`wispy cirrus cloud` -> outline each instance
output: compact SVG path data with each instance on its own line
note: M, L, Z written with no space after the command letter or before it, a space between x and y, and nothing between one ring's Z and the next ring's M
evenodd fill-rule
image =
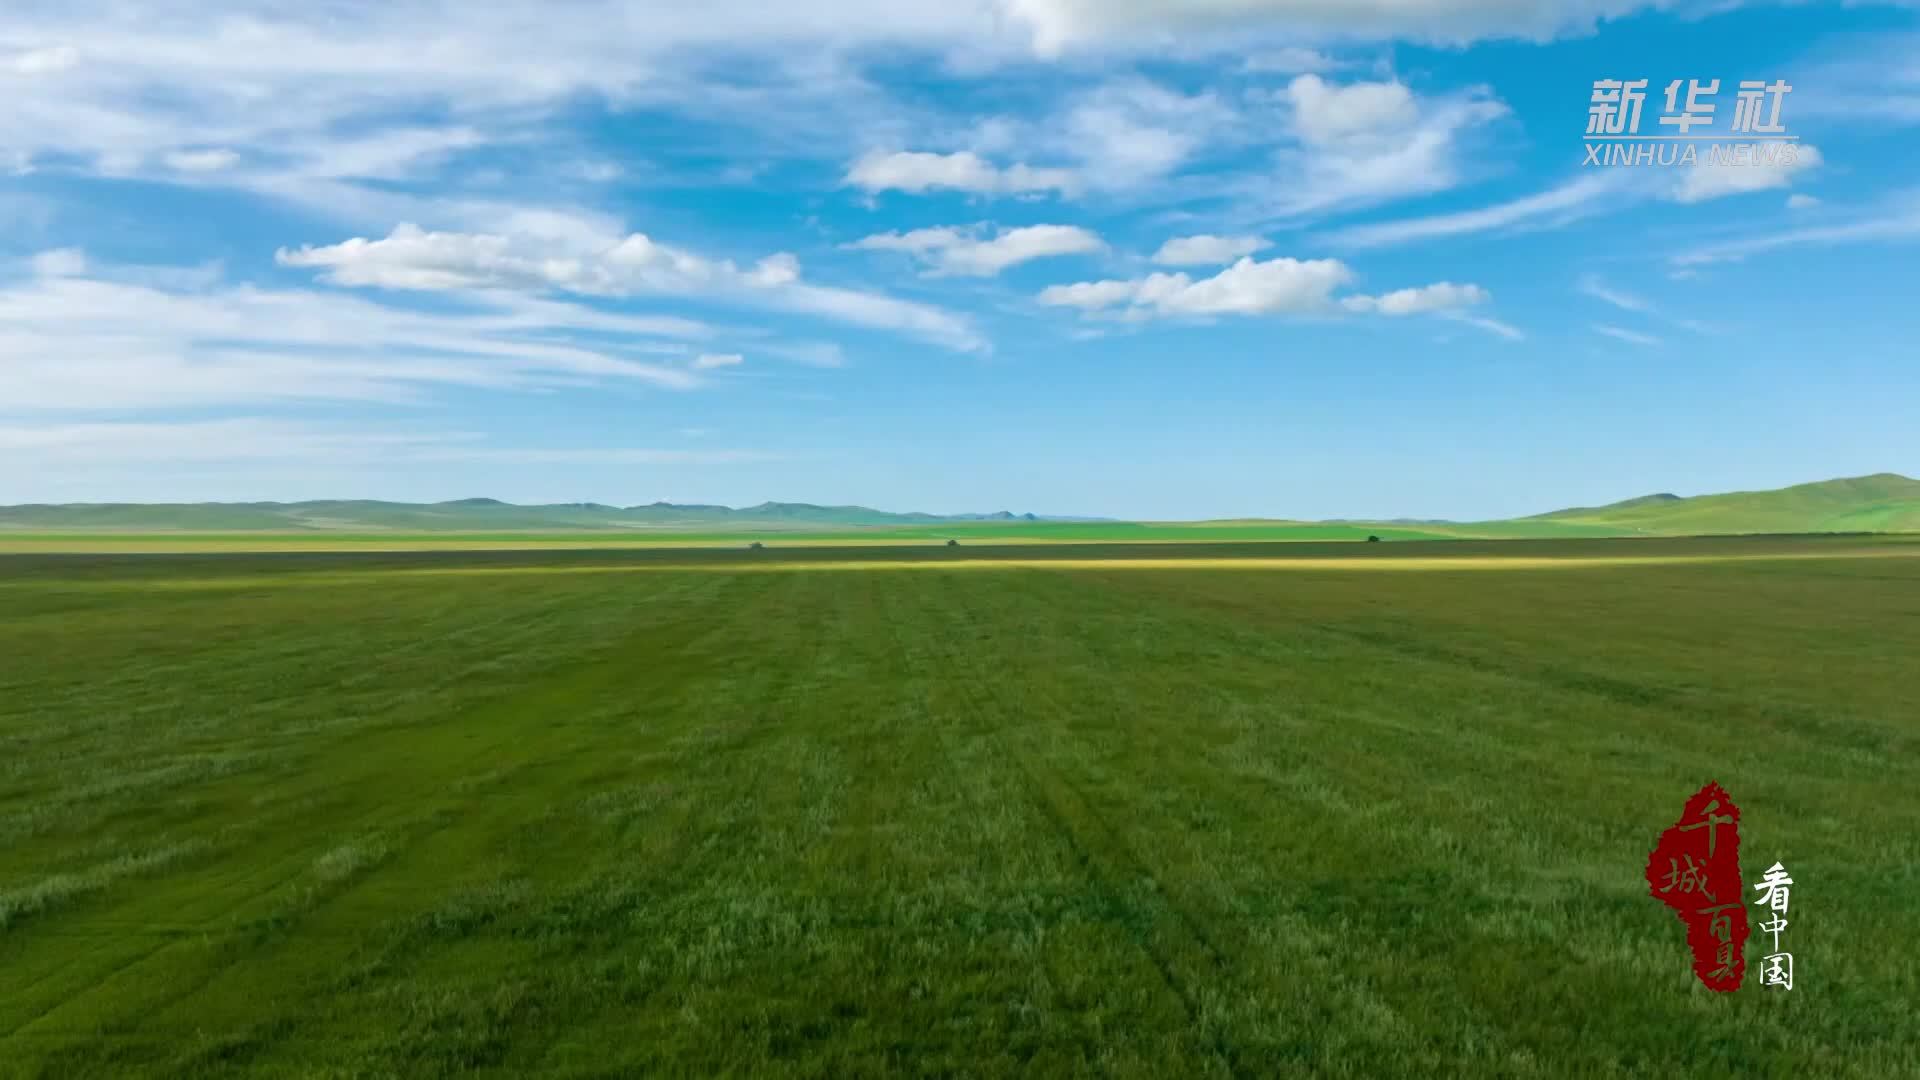
M1849 127L1879 130L1920 125L1920 32L1880 32L1838 35L1823 41L1802 63L1802 73L1795 78L1791 107L1795 128L1807 120L1824 128Z
M1863 244L1920 242L1920 189L1908 189L1870 206L1849 208L1829 216L1826 221L1727 240L1707 243L1671 256L1668 263L1682 271L1709 264L1735 262L1772 251L1802 247L1822 248Z
M1066 90L1047 80L1024 84L1022 107L985 115L937 113L927 119L934 133L917 135L923 144L915 151L870 150L855 161L843 183L870 191L898 190L922 194L944 190L979 196L1098 196L1156 200L1168 197L1167 186L1185 170L1210 153L1245 139L1247 120L1236 102L1211 90L1188 92L1139 75L1102 74L1073 81Z
M1592 328L1595 333L1620 341L1644 347L1655 347L1662 344L1661 340L1651 335L1608 324L1594 324Z
M524 229L511 233L438 232L403 223L382 239L357 237L331 245L281 249L276 258L283 266L317 270L330 282L348 286L427 291L519 290L564 292L597 297L665 296L694 297L738 306L775 309L924 338L960 351L979 351L987 346L967 317L924 303L857 289L818 285L803 280L798 260L789 253L775 253L747 267L659 242L642 233Z
M135 410L305 402L415 402L432 390L458 387L523 392L621 381L673 391L701 386L699 377L666 359L683 357L716 330L703 323L678 317L628 314L502 292L474 293L452 307L429 310L381 303L337 292L268 289L222 281L218 276L134 267L93 267L81 252L65 248L29 259L30 276L0 285L0 412Z
M1199 153L1232 134L1244 120L1235 106L1212 91L1185 92L1142 78L1124 78L1105 81L1081 93L1043 125L1038 137L1081 162L1080 171L1090 185L1107 190L1124 190L1156 184L1185 168Z
M1617 288L1595 274L1587 274L1580 278L1576 286L1581 293L1612 305L1625 311L1643 313L1653 311L1652 303L1637 295Z
M1294 141L1274 152L1281 182L1272 184L1264 201L1265 213L1282 217L1369 205L1455 187L1463 179L1462 149L1478 130L1508 114L1507 107L1479 88L1435 96L1420 96L1399 80L1335 83L1313 73L1295 77L1276 97Z
M565 447L502 446L475 432L394 431L368 427L247 416L207 420L110 422L0 423L0 450L13 460L43 468L82 465L157 463L230 464L256 462L295 462L305 465L392 465L398 463L478 463L485 464L717 466L780 460L783 455L758 450L705 448Z
M1589 273L1581 276L1574 287L1582 294L1601 301L1621 311L1658 320L1696 334L1714 333L1715 329L1706 323L1690 317L1670 315L1640 294L1621 289L1596 274ZM1621 334L1639 334L1610 327L1600 332L1621 340L1636 340ZM1642 335L1653 341L1652 335Z
M693 7L664 0L579 0L560 9L531 0L504 0L447 17L444 3L340 0L317 7L230 0L214 11L175 2L115 8L109 17L85 5L32 4L10 14L0 50L0 143L45 168L176 183L235 187L341 214L448 224L404 202L406 184L433 178L444 187L487 170L452 167L505 147L537 147L520 165L553 190L581 180L579 133L554 118L586 101L624 109L660 109L752 131L756 142L789 153L856 156L847 181L863 189L1011 194L1068 193L1082 187L1134 187L1171 174L1238 119L1231 103L1133 78L1109 78L1070 94L1057 117L1035 124L1050 133L1043 164L969 145L911 146L929 113L880 88L860 62L880 49L972 59L977 71L1034 70L1033 59L1088 51L1119 58L1178 40L1186 60L1216 54L1255 58L1315 81L1343 63L1300 42L1330 35L1346 41L1535 39L1582 30L1611 15L1659 6L1658 0L1457 0L1420 4L1329 5L1319 0L992 0L984 6L908 5L872 0L769 6L757 0L718 0ZM1403 149L1319 143L1298 165L1315 189L1296 210L1444 180L1455 135L1487 118L1493 105L1452 97L1397 130ZM1296 110L1345 109L1368 88L1296 81ZM1067 62L1051 70L1084 75Z
M1328 240L1336 246L1347 248L1370 248L1452 237L1546 222L1567 222L1597 211L1604 201L1623 192L1626 185L1618 172L1586 173L1545 191L1478 209L1353 226L1330 233Z
M1609 168L1590 169L1543 191L1477 209L1352 226L1329 233L1328 240L1337 247L1355 249L1391 246L1501 230L1561 227L1600 213L1658 200L1689 204L1786 187L1820 166L1824 160L1816 146L1801 144L1788 156L1758 164L1715 164L1704 161L1688 167L1627 169Z
M1477 315L1462 311L1445 311L1437 313L1442 317L1472 326L1510 341L1521 341L1527 337L1522 330L1504 321L1481 315Z

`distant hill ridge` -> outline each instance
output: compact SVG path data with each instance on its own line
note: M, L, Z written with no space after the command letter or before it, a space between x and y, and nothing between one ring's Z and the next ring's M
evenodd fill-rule
M109 503L81 504L36 504L0 507L0 529L26 530L287 531L559 531L826 528L851 528L938 524L944 522L1052 522L1097 520L999 512L979 514L894 513L863 507L770 502L744 508L662 502L624 507L589 502L516 506L493 498L477 497L422 504L367 500L169 504Z
M1786 532L1920 532L1920 480L1888 472L1866 476L1828 480L1771 490L1724 493L1684 498L1670 494L1644 496L1600 507L1575 508L1556 511L1525 520L1612 526L1626 532L1668 535Z
M519 506L490 498L476 497L426 504L363 500L174 504L44 504L0 507L0 530L19 532L252 532L335 533L631 532L644 533L830 531L968 523L1005 524L1011 531L1027 525L1107 521L1004 511L975 514L894 513L866 507L771 501L743 508L662 502L623 507L587 502ZM1891 472L1769 490L1682 497L1669 493L1642 496L1603 506L1570 508L1505 522L1390 521L1319 523L1351 526L1433 525L1442 535L1495 537L1857 532L1920 532L1920 481Z

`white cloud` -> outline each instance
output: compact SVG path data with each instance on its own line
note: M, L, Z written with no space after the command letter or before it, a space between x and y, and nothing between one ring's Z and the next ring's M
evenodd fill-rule
M942 227L869 236L849 246L859 249L908 252L928 263L935 275L993 276L1012 266L1039 258L1092 253L1104 250L1107 245L1095 234L1078 226L1042 225L998 230L994 236L982 238L982 226Z
M486 147L539 151L514 154L513 176L559 194L582 183L576 168L585 138L554 114L586 100L618 107L662 105L750 129L768 146L783 137L819 154L827 134L837 155L913 111L886 101L840 57L865 44L942 45L971 39L982 26L978 15L869 0L836 0L825 9L769 8L756 0L719 0L694 8L664 0L579 0L558 10L537 0L504 0L448 18L443 4L337 0L313 8L250 0L224 0L216 6L176 2L125 5L9 4L0 36L0 163L52 163L63 171L245 190L384 229L400 218L450 224L418 206L489 187L486 168L444 169L457 154ZM209 146L244 149L244 160L207 170ZM713 60L719 53L753 58L721 78ZM416 195L427 186L383 184L389 181L437 181L440 195ZM380 212L412 202L410 213Z
M667 112L717 145L750 146L755 157L851 160L845 181L855 189L1030 197L1095 189L1171 197L1158 182L1178 176L1200 189L1218 178L1180 177L1214 150L1273 144L1266 117L1243 115L1241 102L1127 76L1077 90L1098 65L1007 66L1065 25L1082 46L1130 51L1139 28L1190 29L1196 9L1123 0L1094 11L990 0L985 8L848 0L770 8L761 0L720 0L691 7L662 0L579 0L559 10L527 0L502 0L447 20L435 4L335 0L319 8L224 0L217 18L186 4L136 4L105 18L81 5L40 5L9 17L10 42L81 46L57 93L16 93L0 116L0 145L26 165L55 161L61 169L258 194L292 203L373 236L407 220L437 231L494 232L459 205L503 195L488 177L505 175L550 199L597 198L610 170L580 164L596 158L588 137L561 114L582 102ZM1459 138L1491 114L1487 102L1415 101L1423 114L1408 144L1322 150L1291 162L1278 212L1291 215L1452 185ZM878 45L979 57L979 71L1016 72L1023 86L1064 75L1052 116L1012 122L1026 137L992 150L969 141L964 126L990 127L999 117L957 119L921 97L892 93L864 67ZM1221 10L1218 26L1252 34L1182 50L1182 60L1216 51L1292 71L1331 71L1341 64L1302 44L1327 14L1286 1L1266 10L1229 0L1201 0ZM1429 20L1384 8L1350 24L1358 36L1386 40ZM1293 23L1310 33L1268 35Z
M383 239L354 238L335 245L282 250L275 256L282 265L320 270L326 279L342 285L433 291L496 289L555 290L606 298L645 295L695 296L742 305L778 309L922 337L964 352L986 347L965 317L931 306L871 292L802 283L798 260L788 252L767 256L748 269L662 244L639 232L619 236L569 221L519 222L520 232L495 234L432 232L404 223Z
M1038 297L1040 303L1050 306L1074 307L1089 311L1113 307L1130 302L1142 294L1143 282L1136 280L1107 280L1101 281L1049 286Z
M111 462L140 463L210 462L269 459L310 462L346 459L373 463L386 458L395 450L444 442L450 437L346 431L256 418L182 422L89 422L22 425L0 423L0 451L43 467Z
M577 291L614 293L612 277L603 267L585 265L579 258L548 258L503 235L431 232L404 222L383 239L354 238L329 246L278 250L275 261L286 267L320 269L324 278L340 285L419 290L439 290L547 286L570 287ZM622 253L625 265L642 268L645 254L656 250L665 269L676 265L672 253L656 248L642 235ZM685 271L696 272L704 266L689 256L680 262ZM588 274L599 271L601 283L584 280Z
M9 56L0 62L0 69L27 76L55 74L73 69L79 63L80 57L78 50L70 46L55 46L26 51Z
M1653 336L1612 325L1594 324L1592 328L1596 333L1639 346L1652 347L1662 344L1661 340Z
M1111 190L1131 188L1153 183L1182 169L1201 148L1242 120L1233 108L1211 93L1182 94L1144 79L1132 78L1106 83L1079 97L1052 123L1044 138L1081 162L1080 172L1090 186Z
M472 447L424 450L414 456L424 461L479 462L496 464L706 466L782 461L786 455L754 450L695 450L640 448L567 448L561 449Z
M1441 0L1364 0L988 0L983 4L905 4L890 0L771 4L761 0L575 0L559 7L535 0L463 5L452 19L445 3L333 0L317 6L238 0L208 5L180 1L113 6L46 3L9 6L0 73L9 106L0 112L0 144L28 160L57 156L67 169L240 188L384 228L401 219L448 225L428 213L378 213L407 199L405 188L377 181L436 177L449 186L476 188L485 169L443 169L453 156L480 148L533 147L519 167L557 182L579 183L579 135L555 115L583 101L676 110L684 121L747 130L766 153L848 156L873 145L905 146L933 110L888 95L862 70L861 61L883 46L975 57L980 72L1067 46L1122 51L1179 40L1183 56L1261 57L1288 70L1325 71L1330 62L1299 43L1325 38L1466 40L1487 34L1533 38L1588 25L1609 14L1658 5L1660 0ZM1142 101L1082 101L1061 130L1075 132L1089 160L1115 170L1079 179L1118 186L1170 172L1207 141L1207 131L1192 108L1206 102L1169 94L1185 115ZM872 161L874 186L1018 194L1073 190L1077 182L1064 169L945 160L883 160ZM210 172L168 170L167 157L212 145L245 149L244 161ZM53 73L58 94L11 84ZM1071 75L1096 68L1061 65Z
M1786 207L1791 210L1799 210L1812 208L1821 204L1821 200L1814 196L1803 193L1794 193L1789 195L1786 201Z
M459 150L522 136L504 130L484 132L458 121L432 127L396 123L392 118L425 100L461 97L459 85L432 86L432 77L359 70L354 61L372 56L373 43L357 41L351 25L313 26L264 9L244 34L242 19L174 23L152 4L121 19L60 21L46 8L50 31L86 41L84 65L77 51L42 50L14 63L46 72L63 56L71 59L55 90L7 85L5 60L0 60L0 92L8 92L9 107L0 113L0 143L28 164L53 156L62 168L112 177L242 189L351 217L362 203L406 198L371 186L364 181L410 179ZM529 117L501 115L505 125L525 129ZM244 167L232 147L247 147L251 163ZM253 50L285 44L286 52L264 55Z
M1257 52L1247 57L1241 68L1248 73L1273 74L1324 73L1344 66L1341 62L1316 49L1299 46L1288 46Z
M1077 308L1090 317L1115 317L1132 322L1158 318L1352 313L1395 317L1426 314L1455 318L1509 338L1520 338L1520 331L1496 320L1466 314L1466 309L1489 301L1491 295L1479 285L1441 282L1374 295L1356 294L1336 298L1333 293L1356 280L1353 270L1338 259L1300 260L1283 257L1262 261L1245 256L1214 276L1197 280L1184 273L1155 272L1143 278L1086 282L1048 287L1036 297L1042 305Z
M919 229L905 233L895 232L871 235L848 245L851 249L901 252L922 255L939 251L956 244L967 242L979 226L956 227L944 226Z
M1601 300L1623 310L1639 313L1651 312L1652 306L1648 301L1636 295L1617 289L1595 275L1582 276L1577 285L1578 290L1584 294Z
M744 357L739 354L701 354L695 358L692 366L697 370L714 370L728 367L741 366L744 362Z
M1525 340L1525 334L1517 328L1505 322L1488 317L1470 314L1463 311L1436 311L1440 317L1467 324L1512 341Z
M1561 226L1608 207L1664 197L1681 203L1693 203L1745 192L1785 187L1795 176L1822 163L1819 151L1811 145L1796 145L1793 164L1732 165L1703 163L1683 169L1589 170L1553 188L1504 203L1473 210L1355 226L1336 231L1328 237L1335 246L1354 249L1385 246L1500 229Z
M1125 306L1126 317L1301 314L1329 310L1332 291L1354 279L1351 270L1338 260L1298 260L1282 257L1261 262L1246 256L1212 277L1196 280L1184 273L1158 273L1130 281L1104 281L1049 287L1037 298L1044 305L1077 307L1089 311Z
M1264 184L1262 200L1274 215L1293 216L1338 207L1368 205L1394 198L1448 189L1462 180L1462 147L1478 129L1507 114L1507 107L1478 90L1434 98L1421 98L1399 81L1335 84L1311 73L1294 78L1276 97L1298 145L1280 150L1276 157L1280 182Z
M1304 74L1292 80L1285 93L1293 107L1296 125L1302 137L1311 143L1328 144L1355 136L1404 130L1412 126L1419 114L1410 89L1397 82L1360 82L1344 85L1330 84L1315 74Z
M399 126L350 135L328 133L299 136L283 141L278 149L297 161L299 176L321 179L401 180L415 174L424 166L442 163L464 151L487 145L489 137L470 125L456 124L441 127Z
M31 257L30 264L35 274L42 277L75 277L85 274L88 265L84 250L69 247L41 252Z
M1665 314L1652 302L1637 294L1624 291L1593 274L1582 275L1576 285L1578 291L1627 312L1656 318L1694 334L1710 334L1719 332L1713 326L1695 319Z
M1237 104L1213 92L1184 93L1139 76L1124 76L1061 91L1048 89L1040 105L1027 115L1002 113L970 118L961 130L938 133L941 142L961 148L958 154L929 155L939 162L916 162L916 168L938 175L950 171L957 174L946 186L959 190L994 192L1006 187L986 164L988 158L1022 157L1060 163L1052 172L1058 189L1072 195L1088 189L1115 195L1165 197L1170 182L1211 150L1270 133L1251 131Z
M1854 127L1882 134L1889 128L1920 124L1920 33L1877 30L1822 35L1815 48L1819 62L1808 65L1809 56L1799 59L1789 106L1795 128L1812 118L1820 128Z
M1444 281L1424 286L1398 290L1378 296L1357 295L1344 298L1341 303L1350 311L1396 316L1432 313L1459 309L1486 302L1491 296L1484 288L1472 284L1460 285Z
M626 174L626 170L618 163L601 160L583 160L570 166L569 171L583 180L598 184L608 183L618 180Z
M1786 187L1801 174L1818 167L1823 158L1815 145L1794 143L1758 144L1768 148L1765 163L1712 164L1703 158L1698 164L1680 170L1672 197L1680 203L1694 203L1732 195Z
M195 150L178 150L164 154L163 161L167 167L182 172L216 172L230 168L239 161L239 155L233 151L221 148Z
M622 314L515 294L474 295L448 309L426 311L381 304L341 293L271 290L170 271L118 268L87 269L79 257L37 258L59 270L0 286L0 412L173 408L318 401L413 402L437 386L523 392L621 381L679 391L701 385L695 374L652 358L690 352L686 343L713 333L705 324L673 317Z
M1021 163L999 168L970 150L951 153L871 151L857 160L847 171L844 182L874 194L892 189L917 194L938 190L952 190L985 195L1023 194L1053 192L1070 195L1080 186L1072 171L1056 168L1036 168Z
M1570 221L1591 211L1598 202L1623 190L1618 173L1586 173L1559 186L1537 194L1481 209L1350 227L1331 234L1330 240L1341 247L1366 248L1480 232L1548 220Z
M1270 242L1258 236L1221 236L1203 234L1167 240L1153 257L1155 263L1174 266L1198 266L1227 264L1271 247Z
M764 346L760 350L802 365L819 368L842 368L848 364L845 350L837 343L813 342L779 343Z
M798 258L790 253L782 252L760 259L746 276L746 280L759 287L772 288L794 284L800 279L801 270Z
M1671 257L1672 274L1676 276L1690 274L1690 267L1714 263L1736 261L1768 251L1798 247L1826 247L1862 243L1920 240L1920 188L1905 192L1863 212L1857 211L1829 224L1774 231L1707 246Z
M831 319L869 328L904 333L962 352L990 351L991 345L976 332L970 319L933 306L858 290L797 283L783 289L769 290L766 301L770 307Z
M83 465L179 463L216 464L269 461L296 462L302 465L391 465L397 463L471 462L501 464L649 465L712 466L777 460L779 455L744 449L671 449L611 447L568 448L490 446L480 434L468 432L397 432L251 417L168 422L75 422L44 424L0 424L0 448L9 458L42 469Z
M199 74L198 96L237 102L284 87L304 90L312 98L319 83L337 82L339 92L407 100L443 96L484 104L550 103L587 93L628 100L679 74L673 62L719 51L758 53L796 65L811 59L816 79L832 74L829 54L882 44L1010 55L1052 54L1064 48L1124 48L1176 39L1234 53L1285 57L1298 70L1314 70L1310 49L1271 47L1274 32L1293 42L1330 36L1377 41L1401 39L1462 42L1481 37L1537 38L1591 27L1598 19L1660 5L1662 0L1367 0L990 0L982 4L903 4L893 0L826 0L805 4L769 4L762 0L576 0L558 8L541 0L506 0L460 7L459 19L448 18L445 4L350 0L301 7L265 0L223 0L214 11L195 3L147 3L100 14L97 5L36 4L8 13L9 39L33 45L25 52L0 55L0 70L100 71L101 84L124 89L159 72ZM1214 30L1241 36L1205 39Z
M1399 38L1453 44L1488 38L1540 40L1592 27L1598 20L1657 5L1656 0L1372 0L1339 3L1332 0L999 0L999 7L1030 32L1034 49L1042 55L1133 40L1189 39L1200 34L1276 30L1291 33L1378 39Z

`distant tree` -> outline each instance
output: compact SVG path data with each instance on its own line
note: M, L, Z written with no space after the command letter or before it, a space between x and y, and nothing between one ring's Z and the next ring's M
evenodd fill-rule
M764 549L764 543L756 541L750 544L750 550L760 550Z
M1369 535L1367 538L1367 542L1372 543L1376 543L1381 542L1381 537L1377 535Z
M959 546L957 539L949 539L945 545L950 548Z

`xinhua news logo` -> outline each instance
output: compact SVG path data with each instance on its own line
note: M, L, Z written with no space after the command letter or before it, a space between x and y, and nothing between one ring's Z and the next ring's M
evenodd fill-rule
M1649 79L1603 79L1593 81L1585 139L1585 166L1692 166L1697 164L1793 167L1799 157L1798 136L1788 132L1781 118L1783 102L1794 87L1784 81L1745 80L1738 82L1730 115L1718 113L1716 98L1721 94L1721 80L1673 80L1666 86L1657 128L1643 134L1640 129ZM1723 115L1729 123L1717 130L1716 123Z

